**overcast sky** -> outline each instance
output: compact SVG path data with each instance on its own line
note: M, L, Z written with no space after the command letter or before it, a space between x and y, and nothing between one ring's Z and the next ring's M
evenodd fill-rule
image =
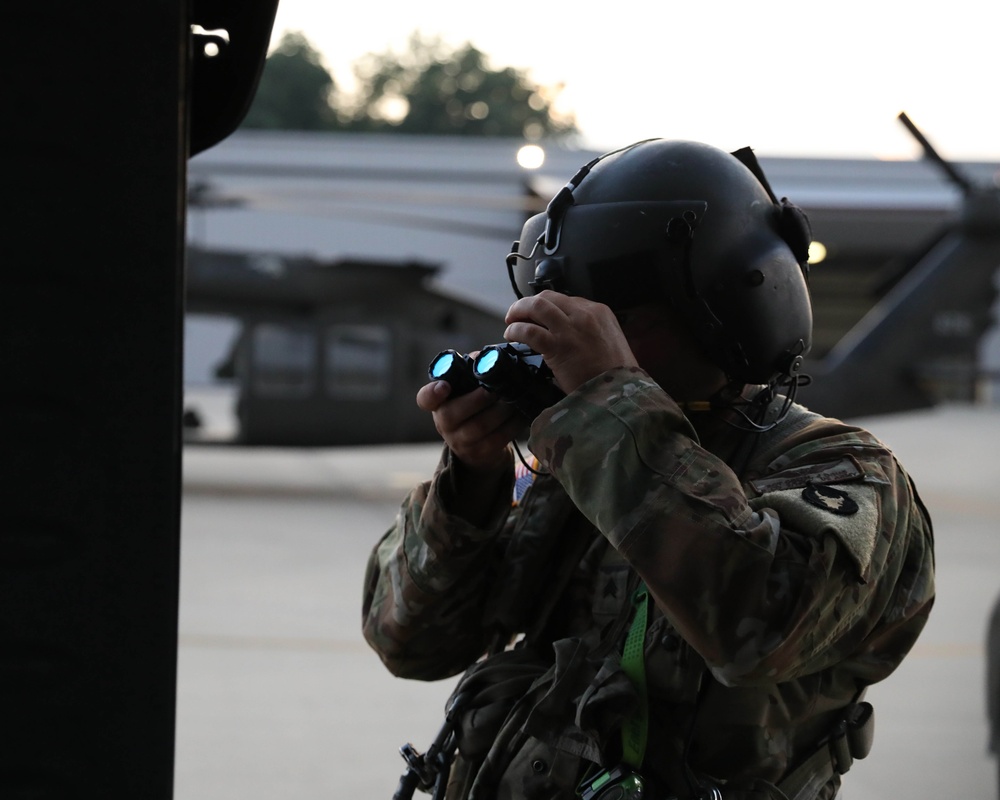
M525 69L533 80L543 85L565 84L560 103L575 113L586 146L604 150L650 136L703 140L728 150L747 145L764 155L916 157L920 149L895 117L905 110L942 154L953 159L1000 160L1000 0L955 0L933 4L882 0L697 0L652 3L484 2L437 0L419 4L390 1L342 4L305 0L280 0L274 31L276 41L285 30L301 30L321 50L339 85L350 85L352 62L368 51L401 50L414 29L457 46L468 41L488 55L493 66Z

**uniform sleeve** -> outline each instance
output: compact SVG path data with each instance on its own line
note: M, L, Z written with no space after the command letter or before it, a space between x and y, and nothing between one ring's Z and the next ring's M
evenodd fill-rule
M846 514L818 508L803 496L805 487L764 493L751 498L729 465L700 446L680 407L641 370L623 368L600 375L539 416L533 425L530 448L555 475L580 509L643 577L664 614L726 686L779 682L821 670L847 657L871 652L869 682L897 663L922 628L934 594L929 522L910 494L909 482L887 450L870 437L855 435L803 448L803 461L829 460L847 453L859 467L852 483L827 492L828 496L849 501ZM793 454L786 454L784 467L807 475Z
M465 669L486 650L488 632L482 622L484 602L492 584L492 551L509 512L513 471L497 493L491 508L484 510L485 524L475 526L449 510L455 505L450 495L454 491L457 466L446 449L433 479L415 488L402 504L395 521L372 552L366 570L362 613L364 636L392 673L401 677L431 680L452 676Z

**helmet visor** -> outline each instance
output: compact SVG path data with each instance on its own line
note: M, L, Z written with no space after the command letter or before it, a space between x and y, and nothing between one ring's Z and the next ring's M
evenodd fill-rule
M536 215L525 223L516 251L508 257L508 268L515 293L520 297L535 294L546 288L600 302L617 309L665 298L683 284L684 267L692 232L706 209L706 203L699 201L633 201L570 206L558 220L550 221L545 213Z

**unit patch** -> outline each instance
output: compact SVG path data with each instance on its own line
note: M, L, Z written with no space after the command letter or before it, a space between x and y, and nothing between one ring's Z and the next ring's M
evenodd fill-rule
M802 497L809 503L819 508L835 514L847 516L855 514L859 509L857 503L845 492L824 484L811 483L802 490Z
M842 543L857 565L859 577L864 582L868 580L880 528L880 496L877 484L865 481L833 486L815 481L798 487L769 492L759 497L749 499L751 508L760 513L769 513L776 516L782 529L806 534L818 541L829 535L836 537Z

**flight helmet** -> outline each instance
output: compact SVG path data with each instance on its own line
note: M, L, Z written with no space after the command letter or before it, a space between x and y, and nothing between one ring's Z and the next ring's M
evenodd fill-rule
M749 147L732 154L698 142L655 139L643 141L604 155L585 165L549 203L546 211L529 218L507 261L513 289L519 298L549 289L602 302L616 311L655 300L666 301L688 325L709 358L735 382L766 383L795 376L811 343L812 315L806 280L810 230L804 213L785 199L777 201Z

